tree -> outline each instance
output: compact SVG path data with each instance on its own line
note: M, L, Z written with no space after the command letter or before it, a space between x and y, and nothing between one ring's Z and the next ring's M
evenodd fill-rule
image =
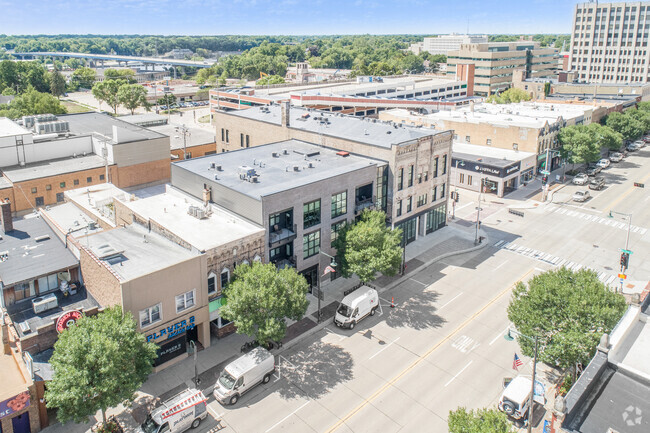
M131 114L134 114L135 109L141 106L148 107L147 96L147 90L142 86L138 84L124 84L118 88L117 98L120 104L131 111Z
M485 409L471 410L461 407L454 411L450 411L448 419L448 425L449 433L513 433L516 431L508 419L506 414L496 409Z
M624 115L630 116L639 121L642 126L642 134L646 131L650 130L650 112L645 110L635 109L629 109L625 111Z
M281 84L285 83L285 79L283 77L276 75L269 75L257 80L256 85L266 85Z
M607 115L606 125L622 135L625 140L633 140L640 136L643 132L643 125L633 117L623 113L615 112Z
M308 305L306 294L308 290L308 284L304 277L296 272L292 267L278 270L274 264L264 264L255 261L252 265L242 265L237 267L234 272L234 279L224 292L228 303L221 308L221 316L234 322L238 332L251 336L258 342L264 345L268 343L282 340L286 334L286 319L299 320L304 316Z
M42 114L65 114L66 110L58 99L48 93L42 93L31 87L28 90L17 96L8 104L2 106L0 110L0 117L6 117L14 119L25 115Z
M595 161L600 158L600 144L596 136L594 127L589 128L583 125L571 125L561 129L558 135L559 142L562 145L561 150L562 157L566 159L573 164L587 164Z
M65 89L66 83L65 79L59 71L58 69L55 69L49 73L50 88L51 92L55 97L59 97L61 95L65 93Z
M623 139L622 135L612 129L612 128L595 123L591 123L593 124L588 125L588 128L594 130L594 133L597 139L597 143L601 149L616 150L620 149L622 145Z
M136 323L130 313L123 313L121 307L115 305L92 317L85 316L59 335L50 362L54 371L54 377L48 384L45 396L48 408L57 408L57 419L62 422L70 420L77 422L86 422L89 416L101 409L103 421L106 422L106 409L113 407L125 401L132 401L136 390L142 385L151 371L157 348L155 344L146 342L145 337L136 330Z
M95 83L92 88L92 94L98 101L107 103L114 111L117 115L117 108L120 102L117 95L120 87L128 83L126 80L116 79L112 79Z
M400 267L402 259L402 229L393 230L385 225L385 212L364 210L359 221L351 225L346 226L341 229L334 244L337 251L337 270L346 278L353 274L357 275L363 283L374 280L378 272L391 277L396 274Z
M491 95L487 98L487 102L490 103L504 104L513 103L518 103L524 101L529 101L531 98L530 94L523 90L515 88L510 88L499 94L495 94Z
M135 76L135 72L130 69L113 69L109 68L104 71L104 76L106 80L120 80L118 79L126 80L130 84L136 83Z
M161 105L165 105L169 108L172 104L176 103L177 99L175 95L171 93L166 93L163 97L158 99L158 104Z
M614 293L599 280L596 272L583 269L577 272L563 268L536 275L527 284L519 282L513 292L508 309L508 318L522 334L539 337L538 359L545 363L565 368L573 366L577 363L587 364L593 355L603 333L609 333L622 316L626 308L626 301L622 295ZM524 338L519 338L519 344L524 354L533 357L534 343Z
M88 89L92 88L94 83L96 80L96 73L93 69L85 67L80 67L74 71L72 77L71 81L76 84L76 86Z

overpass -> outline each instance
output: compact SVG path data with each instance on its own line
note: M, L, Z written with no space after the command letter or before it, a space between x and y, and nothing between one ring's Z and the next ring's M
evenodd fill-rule
M207 68L211 67L215 62L172 59L168 59L151 57L145 57L127 56L104 54L77 53L71 52L27 52L25 53L13 53L12 55L20 58L24 60L27 57L49 57L72 58L80 58L98 61L102 63L106 61L128 62L137 62L145 64L154 64L176 66L186 67Z

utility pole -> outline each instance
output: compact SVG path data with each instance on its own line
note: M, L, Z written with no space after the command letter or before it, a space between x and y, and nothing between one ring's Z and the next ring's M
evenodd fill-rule
M485 178L481 178L480 180L479 199L478 197L477 216L476 224L475 237L475 244L479 244L479 234L478 236L479 230L480 222L481 200Z
M187 155L186 146L186 140L188 135L191 136L191 134L188 128L187 128L184 123L182 126L179 126L175 128L176 132L177 132L183 135L183 146L184 160L188 159Z
M456 201L458 197L458 190L457 186L458 180L457 180L459 176L458 171L459 160L457 158L455 166L454 183L454 192L455 198L452 199L452 219L455 219L455 213ZM460 165L464 167L465 163L464 162Z

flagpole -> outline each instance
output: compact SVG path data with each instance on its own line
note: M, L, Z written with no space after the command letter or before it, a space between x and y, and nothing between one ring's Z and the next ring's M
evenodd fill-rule
M535 346L533 367L532 378L531 393L529 397L528 420L527 432L531 433L532 429L532 422L533 406L534 400L533 400L535 388L536 372L536 368L538 352L538 338L536 335L534 338Z

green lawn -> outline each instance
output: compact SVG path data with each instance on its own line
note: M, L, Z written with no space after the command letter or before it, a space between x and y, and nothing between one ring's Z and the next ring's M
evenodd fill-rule
M67 112L70 114L80 113L94 111L84 106L71 101L66 100L62 100L64 101L61 101L62 105L66 108Z

